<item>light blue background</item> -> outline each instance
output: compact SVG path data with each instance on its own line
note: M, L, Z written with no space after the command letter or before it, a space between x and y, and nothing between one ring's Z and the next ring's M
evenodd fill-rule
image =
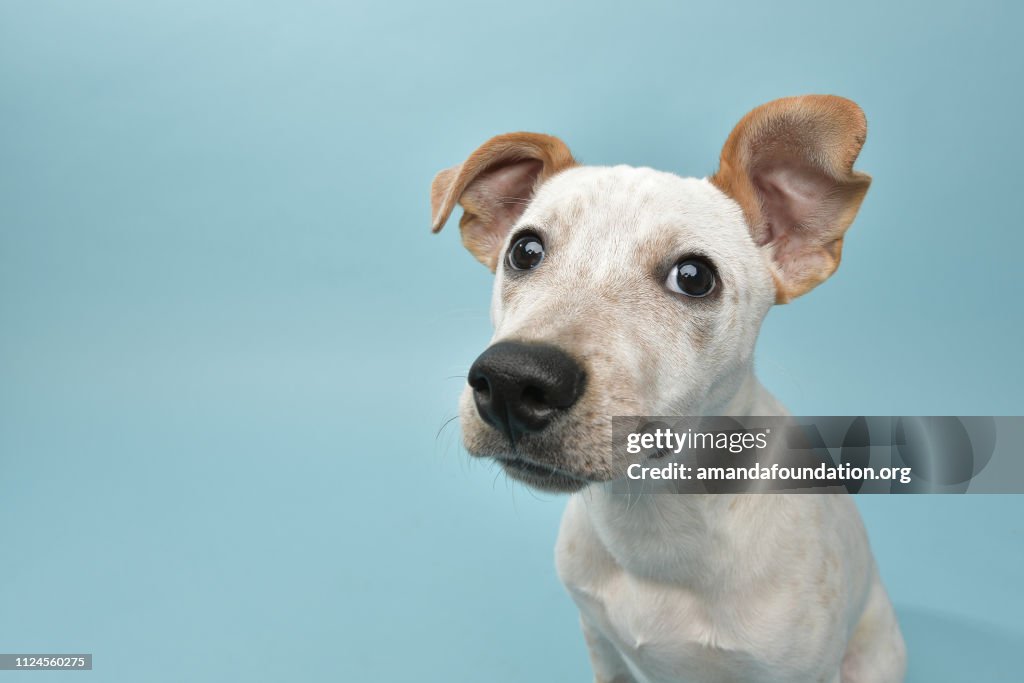
M462 453L451 417L466 369L488 340L489 274L459 247L456 229L429 236L428 187L436 170L457 163L491 134L527 128L561 135L584 162L648 165L689 175L708 175L732 123L756 104L792 93L831 92L853 98L867 111L871 129L859 166L875 177L835 278L813 294L769 315L758 354L761 378L798 414L1022 414L1021 159L1022 10L1012 2L853 3L787 2L482 3L178 2L3 2L0 6L0 651L93 652L92 674L0 674L1 680L194 681L585 681L591 676L573 608L555 579L550 555L563 500L521 489ZM861 499L879 562L908 634L913 681L1017 681L1023 637L1024 496Z

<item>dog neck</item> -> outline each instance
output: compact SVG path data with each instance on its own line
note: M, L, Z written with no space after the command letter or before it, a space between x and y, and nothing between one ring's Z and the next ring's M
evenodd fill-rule
M729 397L710 410L704 410L703 414L708 415L737 417L787 415L788 411L782 405L768 390L764 388L753 372L752 368L748 366L738 384L738 389Z
M723 494L695 494L631 495L615 492L624 490L622 481L592 485L580 493L594 529L608 550L620 565L637 575L658 580L668 580L712 592L719 589L728 578L721 573L737 572L731 585L757 573L759 567L749 565L759 557L770 558L772 553L751 552L751 547L768 546L775 542L780 530L773 520L780 519L777 508L787 505L791 496ZM786 410L760 383L751 370L739 383L739 390L717 410L706 413L739 417L754 415L786 415ZM749 560L744 568L731 568L731 560L741 552Z

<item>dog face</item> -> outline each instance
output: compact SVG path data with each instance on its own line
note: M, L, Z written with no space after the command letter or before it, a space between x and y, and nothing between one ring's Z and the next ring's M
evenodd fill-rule
M741 121L725 143L719 171L710 179L685 178L644 168L577 166L563 142L548 136L518 132L489 140L460 166L439 173L432 188L435 232L442 227L457 201L465 209L460 225L465 246L496 273L491 312L496 334L471 369L459 406L464 442L471 454L496 458L511 476L542 489L569 491L622 476L627 463L612 456L611 417L618 415L698 415L723 413L750 372L754 346L763 317L772 304L799 296L829 276L838 264L843 236L871 181L851 168L866 135L863 115L853 102L826 95L779 100L754 110Z

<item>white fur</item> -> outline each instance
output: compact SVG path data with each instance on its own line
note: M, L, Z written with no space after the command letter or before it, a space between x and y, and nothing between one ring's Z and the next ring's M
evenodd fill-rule
M753 242L739 206L706 180L686 179L657 171L620 166L572 168L543 184L515 227L530 226L544 231L547 256L537 271L511 284L499 262L493 300L494 340L537 340L558 344L586 361L591 383L579 420L588 422L551 435L565 454L561 467L583 462L574 472L602 479L570 497L555 550L558 573L579 609L597 680L624 682L893 683L903 679L904 646L855 505L845 495L625 495L613 493L610 471L621 477L616 463L585 460L574 448L593 453L609 444L607 419L613 415L774 415L786 412L753 376L753 350L762 320L775 300L771 254ZM657 258L671 259L697 249L718 266L723 286L719 302L705 310L665 290ZM462 403L463 428L470 452L495 456L492 430L478 418L468 388ZM713 343L699 347L693 321L699 317Z

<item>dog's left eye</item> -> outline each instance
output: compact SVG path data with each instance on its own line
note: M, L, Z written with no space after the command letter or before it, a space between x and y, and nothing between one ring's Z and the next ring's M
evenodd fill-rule
M706 296L712 292L716 283L714 271L707 262L699 258L686 258L673 267L666 280L666 286L672 291L691 297L698 298Z

